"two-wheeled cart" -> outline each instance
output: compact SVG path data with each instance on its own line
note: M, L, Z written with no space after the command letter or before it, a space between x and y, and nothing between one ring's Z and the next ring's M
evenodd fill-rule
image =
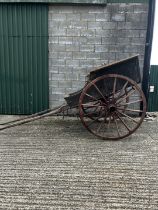
M143 92L140 87L141 78L140 73L139 62L138 55L107 65L103 65L91 71L87 77L87 81L84 87L79 91L75 92L71 94L65 98L67 104L52 110L47 110L22 119L13 121L6 124L6 126L0 129L1 130L11 127L29 122L47 116L60 113L65 111L68 109L78 108L78 113L82 122L86 129L96 136L108 140L116 140L121 139L130 135L136 131L142 123L146 113L146 100Z

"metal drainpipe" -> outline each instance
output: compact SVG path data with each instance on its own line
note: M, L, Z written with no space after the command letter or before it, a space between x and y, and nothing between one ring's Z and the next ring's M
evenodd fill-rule
M146 38L145 50L144 61L143 72L142 89L145 95L147 101L148 103L149 87L149 75L150 67L151 51L152 47L153 33L154 25L155 9L155 0L149 0L149 4L148 17L148 22ZM141 105L141 110L142 108L142 103Z

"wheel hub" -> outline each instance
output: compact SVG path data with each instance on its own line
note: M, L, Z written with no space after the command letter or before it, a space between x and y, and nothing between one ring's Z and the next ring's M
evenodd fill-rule
M114 113L116 110L116 106L112 104L112 106L111 104L108 108L109 113Z

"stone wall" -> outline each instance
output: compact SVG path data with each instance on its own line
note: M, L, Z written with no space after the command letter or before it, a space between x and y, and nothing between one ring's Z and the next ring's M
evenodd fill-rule
M106 6L82 6L54 5L50 5L49 10L49 93L50 107L56 106L62 104L64 100L64 96L70 93L80 89L84 86L85 81L85 77L89 71L102 64L103 63L108 63L128 57L135 54L140 54L140 62L141 70L142 72L144 53L147 24L148 4L129 4L124 3L120 4L109 4Z

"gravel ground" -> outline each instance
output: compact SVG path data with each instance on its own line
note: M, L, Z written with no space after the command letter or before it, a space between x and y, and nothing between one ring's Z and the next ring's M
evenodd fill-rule
M98 139L85 130L78 119L66 117L64 121L61 117L51 117L6 130L0 132L0 209L5 210L81 210L134 209L143 210L145 209L158 210L158 118L156 113L147 118L140 129L131 136L123 140L117 141L105 141ZM0 122L11 120L14 116L1 116Z

